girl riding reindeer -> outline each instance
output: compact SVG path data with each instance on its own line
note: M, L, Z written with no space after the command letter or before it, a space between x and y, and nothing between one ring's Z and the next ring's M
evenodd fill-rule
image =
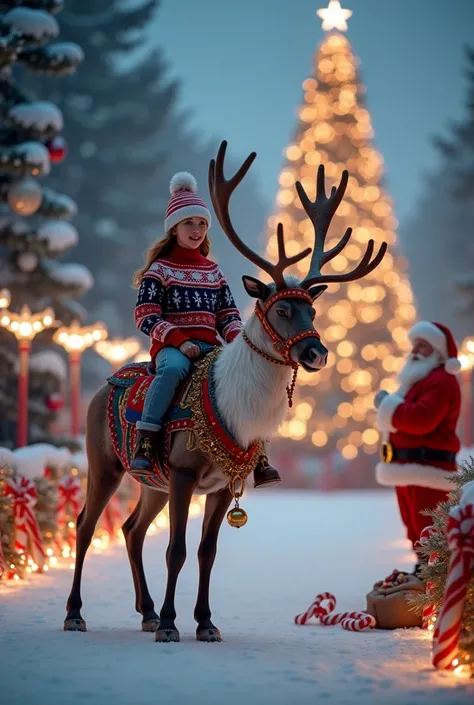
M208 258L211 245L208 233L212 218L206 204L197 193L197 185L193 175L182 171L173 177L170 184L171 195L164 224L165 237L151 246L147 253L145 266L135 273L133 283L139 290L135 313L136 327L151 338L151 368L155 375L146 395L142 418L136 425L138 433L130 473L153 474L153 460L157 453L162 420L173 399L179 384L188 376L193 362L209 352L219 344L218 335L228 344L241 332L242 322L229 287L219 267ZM254 487L281 482L280 475L269 464L266 456L262 455L254 474Z

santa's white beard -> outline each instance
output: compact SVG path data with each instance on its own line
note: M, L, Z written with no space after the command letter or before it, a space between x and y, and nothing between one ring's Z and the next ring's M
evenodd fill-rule
M421 357L416 360L411 352L408 356L406 362L402 369L397 376L398 382L400 383L401 389L406 390L410 388L413 384L427 376L430 372L438 367L442 364L442 358L439 352L435 350L427 357Z

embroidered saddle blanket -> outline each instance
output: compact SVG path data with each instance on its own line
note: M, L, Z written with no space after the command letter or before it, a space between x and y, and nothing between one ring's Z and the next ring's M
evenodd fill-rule
M216 407L215 398L214 363L221 350L217 348L196 363L190 376L179 388L171 405L163 420L158 457L154 462L154 475L142 474L130 470L136 434L136 424L142 417L145 397L153 377L148 371L147 363L132 363L124 366L106 380L111 387L108 404L108 423L115 451L123 466L137 481L158 490L167 491L169 483L169 459L173 433L186 430L190 433L189 447L199 449L211 456L231 480L235 477L245 478L255 467L263 451L263 443L259 440L245 450L241 448L226 427Z

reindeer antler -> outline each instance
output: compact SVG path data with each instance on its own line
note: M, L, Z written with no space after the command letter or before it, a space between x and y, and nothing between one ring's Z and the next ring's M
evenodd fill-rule
M255 151L250 154L234 176L226 181L224 174L224 164L227 142L223 141L220 146L216 160L212 159L209 166L209 187L211 199L216 215L222 229L236 249L247 259L271 276L278 289L284 289L286 285L283 273L287 268L301 260L310 254L311 247L291 257L286 257L283 226L280 222L277 227L278 255L278 262L273 264L262 257L243 242L236 232L232 224L229 212L229 204L231 195L247 173L256 156Z
M339 242L332 248L325 253L324 248L325 240L332 219L344 195L348 181L348 171L344 170L338 187L332 187L330 196L326 197L325 184L325 174L324 165L320 165L317 174L317 189L316 198L314 202L309 199L301 183L296 181L296 187L302 206L313 224L315 231L315 244L308 274L301 284L302 288L308 289L315 284L352 281L361 278L369 273L379 265L384 256L387 249L387 243L383 242L373 260L374 240L370 239L365 253L362 259L355 269L345 274L321 274L321 268L340 253L349 242L352 232L352 228L348 228Z

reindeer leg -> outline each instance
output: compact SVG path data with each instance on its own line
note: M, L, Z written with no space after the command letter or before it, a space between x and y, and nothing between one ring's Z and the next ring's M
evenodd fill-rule
M147 530L153 520L165 506L168 500L168 495L142 485L139 501L122 527L124 535L134 583L136 598L136 609L142 616L142 631L155 632L159 625L159 617L155 611L154 604L149 592L144 572L142 556L143 546Z
M211 621L211 612L209 602L209 592L211 572L216 557L218 536L221 525L232 499L231 492L227 488L215 494L208 495L206 501L201 540L198 551L199 573L199 583L198 594L194 614L195 619L198 624L196 632L196 637L198 641L212 642L223 641L220 632Z
M170 538L166 556L168 573L166 593L160 613L160 625L155 635L155 641L162 642L176 642L180 640L179 633L175 625L176 614L175 605L175 595L177 579L186 559L186 529L191 499L196 485L196 476L194 471L186 469L180 469L171 471L170 478L169 511L170 515Z
M118 487L123 476L123 469L115 458L109 459L105 458L96 478L91 464L89 465L87 494L85 504L77 520L76 556L72 588L67 603L67 613L64 625L64 631L86 631L86 623L81 615L82 601L80 592L83 563L94 533L97 522L108 502Z

